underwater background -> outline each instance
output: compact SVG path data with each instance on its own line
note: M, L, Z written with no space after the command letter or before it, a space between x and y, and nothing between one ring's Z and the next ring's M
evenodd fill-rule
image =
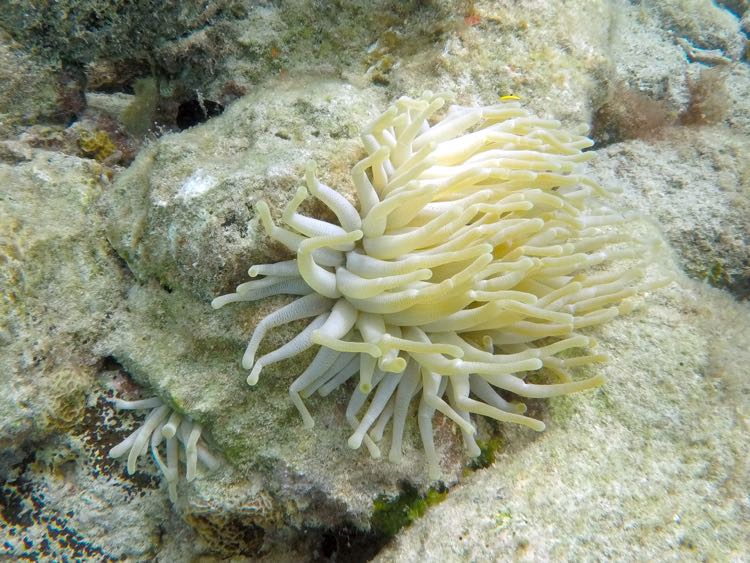
M0 16L0 559L38 561L635 561L742 561L750 559L750 246L750 69L747 64L750 5L746 0L315 1L4 1ZM258 321L286 301L283 296L215 312L210 301L245 281L248 266L286 260L290 254L266 236L253 205L264 199L280 211L304 182L306 164L315 160L319 177L354 202L350 168L365 155L359 133L400 96L418 97L426 91L449 92L462 106L486 106L512 99L540 117L587 130L598 156L586 164L586 175L616 192L610 205L636 219L632 231L662 241L657 265L672 282L633 298L632 311L586 331L609 361L581 369L607 378L602 388L527 403L527 414L547 424L543 433L489 419L476 420L479 457L466 457L457 428L439 413L433 421L442 477L428 477L414 413L407 422L403 459L397 465L348 448L347 391L306 399L316 427L305 431L287 389L313 355L269 366L257 386L249 388L239 359ZM144 424L145 411L118 408L115 397L132 401L154 397L174 417L178 437L203 453L194 479L183 478L190 452L176 453L181 479L169 482L150 454L141 455L133 471L109 452ZM268 334L265 353L285 343L294 332L281 327ZM306 202L304 213L330 220L327 208Z

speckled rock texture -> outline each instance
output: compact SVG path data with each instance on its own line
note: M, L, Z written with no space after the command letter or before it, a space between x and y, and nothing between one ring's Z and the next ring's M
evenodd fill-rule
M661 138L650 141L636 140L615 144L603 150L595 168L597 176L602 183L627 188L627 194L623 206L651 216L657 222L672 245L679 254L682 267L695 278L726 289L741 299L750 297L750 198L750 170L747 163L748 133L720 126L698 128L674 128L665 132Z
M54 69L43 61L36 60L29 55L21 52L18 44L6 40L0 42L0 74L5 78L0 85L0 133L4 136L19 130L22 124L34 123L43 116L54 114L57 109L57 92L54 86Z
M154 25L178 8L166 1L148 26L137 12L106 13L98 0L78 3L75 18L46 18L54 28L15 25L20 13L0 16L0 392L0 559L24 560L297 561L437 561L742 560L750 550L750 470L745 454L750 414L748 375L750 198L750 128L747 3L703 0L624 1L328 2L289 0L274 3L234 2L190 3L169 26ZM661 232L666 243L662 263L677 281L637 302L635 311L591 333L611 358L601 369L610 381L598 391L530 404L531 414L548 424L545 434L481 422L479 438L501 444L488 468L470 469L452 425L435 423L447 496L391 538L370 526L373 509L408 484L424 493L429 485L413 420L400 466L346 448L346 392L308 401L316 430L304 431L286 389L310 356L266 368L257 387L248 388L239 359L257 320L284 302L284 297L213 311L209 300L245 280L248 266L289 257L260 230L253 206L262 197L278 212L302 183L305 163L317 161L319 176L353 201L349 169L362 155L358 129L401 94L418 95L425 89L453 91L462 104L494 103L498 95L517 94L533 111L571 125L588 123L600 151L588 170L605 185L623 188L612 204L643 216L639 226ZM147 454L132 476L106 454L143 421L143 413L114 411L108 397L139 398L156 396L203 425L203 436L223 465L179 487L179 502L170 504L165 484ZM225 108L222 114L181 132L178 116L188 106L204 111L209 101ZM261 350L266 352L288 339L295 326L269 334ZM127 122L137 110L147 133L137 136ZM153 100L138 93L136 82L152 79Z
M96 204L103 188L102 168L94 162L40 150L21 150L5 145L18 160L0 163L0 218L0 284L3 290L0 305L0 371L3 391L0 395L0 475L8 470L8 464L23 457L23 443L39 441L74 424L84 408L87 394L96 373L99 357L93 350L96 340L111 327L112 312L122 297L123 281L118 259L104 238Z

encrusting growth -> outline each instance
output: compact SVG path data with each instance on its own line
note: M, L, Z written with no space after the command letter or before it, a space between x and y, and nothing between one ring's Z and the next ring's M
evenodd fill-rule
M362 140L368 156L354 166L351 175L359 203L357 210L340 194L317 179L313 165L306 170L306 188L300 187L281 215L284 226L277 226L265 201L255 206L267 234L296 253L296 259L249 268L250 281L211 302L215 309L231 302L253 301L281 293L300 297L267 316L256 326L242 360L250 385L255 385L263 368L319 344L317 355L288 389L307 429L315 424L303 400L316 392L325 396L353 377L359 377L345 414L354 431L347 442L352 449L364 444L374 458L380 456L379 442L390 424L390 460L397 463L402 455L402 441L410 403L418 397L417 420L431 478L440 476L431 423L436 410L459 426L469 455L479 454L471 414L544 430L544 422L523 415L526 406L503 398L502 391L521 397L545 398L594 388L604 382L600 375L576 381L568 369L606 360L603 354L584 352L596 343L579 330L611 320L629 307L624 300L660 282L641 283L648 248L613 228L628 218L605 207L601 200L608 192L579 172L579 164L592 158L591 141L578 131L565 131L557 121L534 117L515 100L487 107L450 107L441 119L434 119L448 98L427 92L420 99L402 98L362 130ZM303 318L313 319L296 337L276 350L256 358L258 346L270 329ZM297 208L310 194L325 204L339 220L334 224L300 214ZM525 381L527 374L546 368L559 382L536 385ZM610 269L609 262L631 258L627 271Z

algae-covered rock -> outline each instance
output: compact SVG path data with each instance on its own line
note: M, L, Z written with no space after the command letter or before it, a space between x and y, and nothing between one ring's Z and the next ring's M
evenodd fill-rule
M114 2L99 0L65 0L53 3L41 3L24 0L11 0L4 7L0 16L0 28L24 45L52 59L85 64L100 57L127 58L142 58L164 42L201 26L223 2L217 2L208 11L205 3L194 0L180 2L148 0L136 3L122 1Z
M351 191L348 179L349 168L361 150L356 135L359 126L374 116L381 101L375 92L362 91L341 82L317 80L307 77L294 84L273 83L233 105L224 115L180 134L167 135L149 146L105 194L103 201L108 239L141 280L156 279L165 287L184 290L206 301L244 281L245 273L250 264L277 260L286 255L286 250L272 246L262 233L253 205L262 198L277 209L281 208L303 182L305 164L310 160L317 160L322 178L344 191Z
M750 176L746 154L748 147L747 136L722 126L671 129L660 138L649 142L638 140L615 144L602 151L595 167L595 174L605 184L627 188L629 196L622 203L657 220L669 241L679 254L684 268L691 276L717 287L725 288L739 298L746 299L750 294L750 258L747 251L750 240Z
M740 32L740 21L726 6L727 2L712 2L708 0L665 0L667 1L650 3L645 9L659 20L660 27L670 30L675 36L683 38L703 52L715 50L728 59L733 60L739 60L745 50L745 41Z
M40 150L28 152L29 160L12 165L0 163L0 285L2 292L0 303L0 376L4 390L0 397L0 441L4 457L20 455L27 440L39 440L56 431L64 431L77 420L85 404L85 398L94 376L99 358L93 351L96 341L108 330L113 313L121 297L122 277L117 260L103 237L96 204L103 188L101 167L94 162Z
M7 137L22 125L29 125L53 114L58 110L58 92L56 86L56 69L53 64L37 60L24 51L6 35L0 32L0 77L4 78L0 82L0 137Z
M499 2L474 2L449 8L446 3L438 3L444 14L443 20L432 21L431 33L417 34L431 13L424 13L416 22L408 21L393 28L398 32L394 40L392 29L382 35L373 47L396 60L389 64L388 80L392 91L419 95L424 87L454 92L467 101L481 99L486 103L505 95L519 95L535 112L574 123L590 121L593 103L602 95L611 74L610 45L615 11L611 3L600 1L579 1L560 3L539 1L519 3L508 0Z

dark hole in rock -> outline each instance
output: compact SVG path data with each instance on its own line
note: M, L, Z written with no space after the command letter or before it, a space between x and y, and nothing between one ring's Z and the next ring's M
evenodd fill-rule
M202 123L213 117L220 115L225 110L222 104L209 100L203 100L191 99L180 104L178 110L176 118L176 123L180 130L184 130L197 124Z

